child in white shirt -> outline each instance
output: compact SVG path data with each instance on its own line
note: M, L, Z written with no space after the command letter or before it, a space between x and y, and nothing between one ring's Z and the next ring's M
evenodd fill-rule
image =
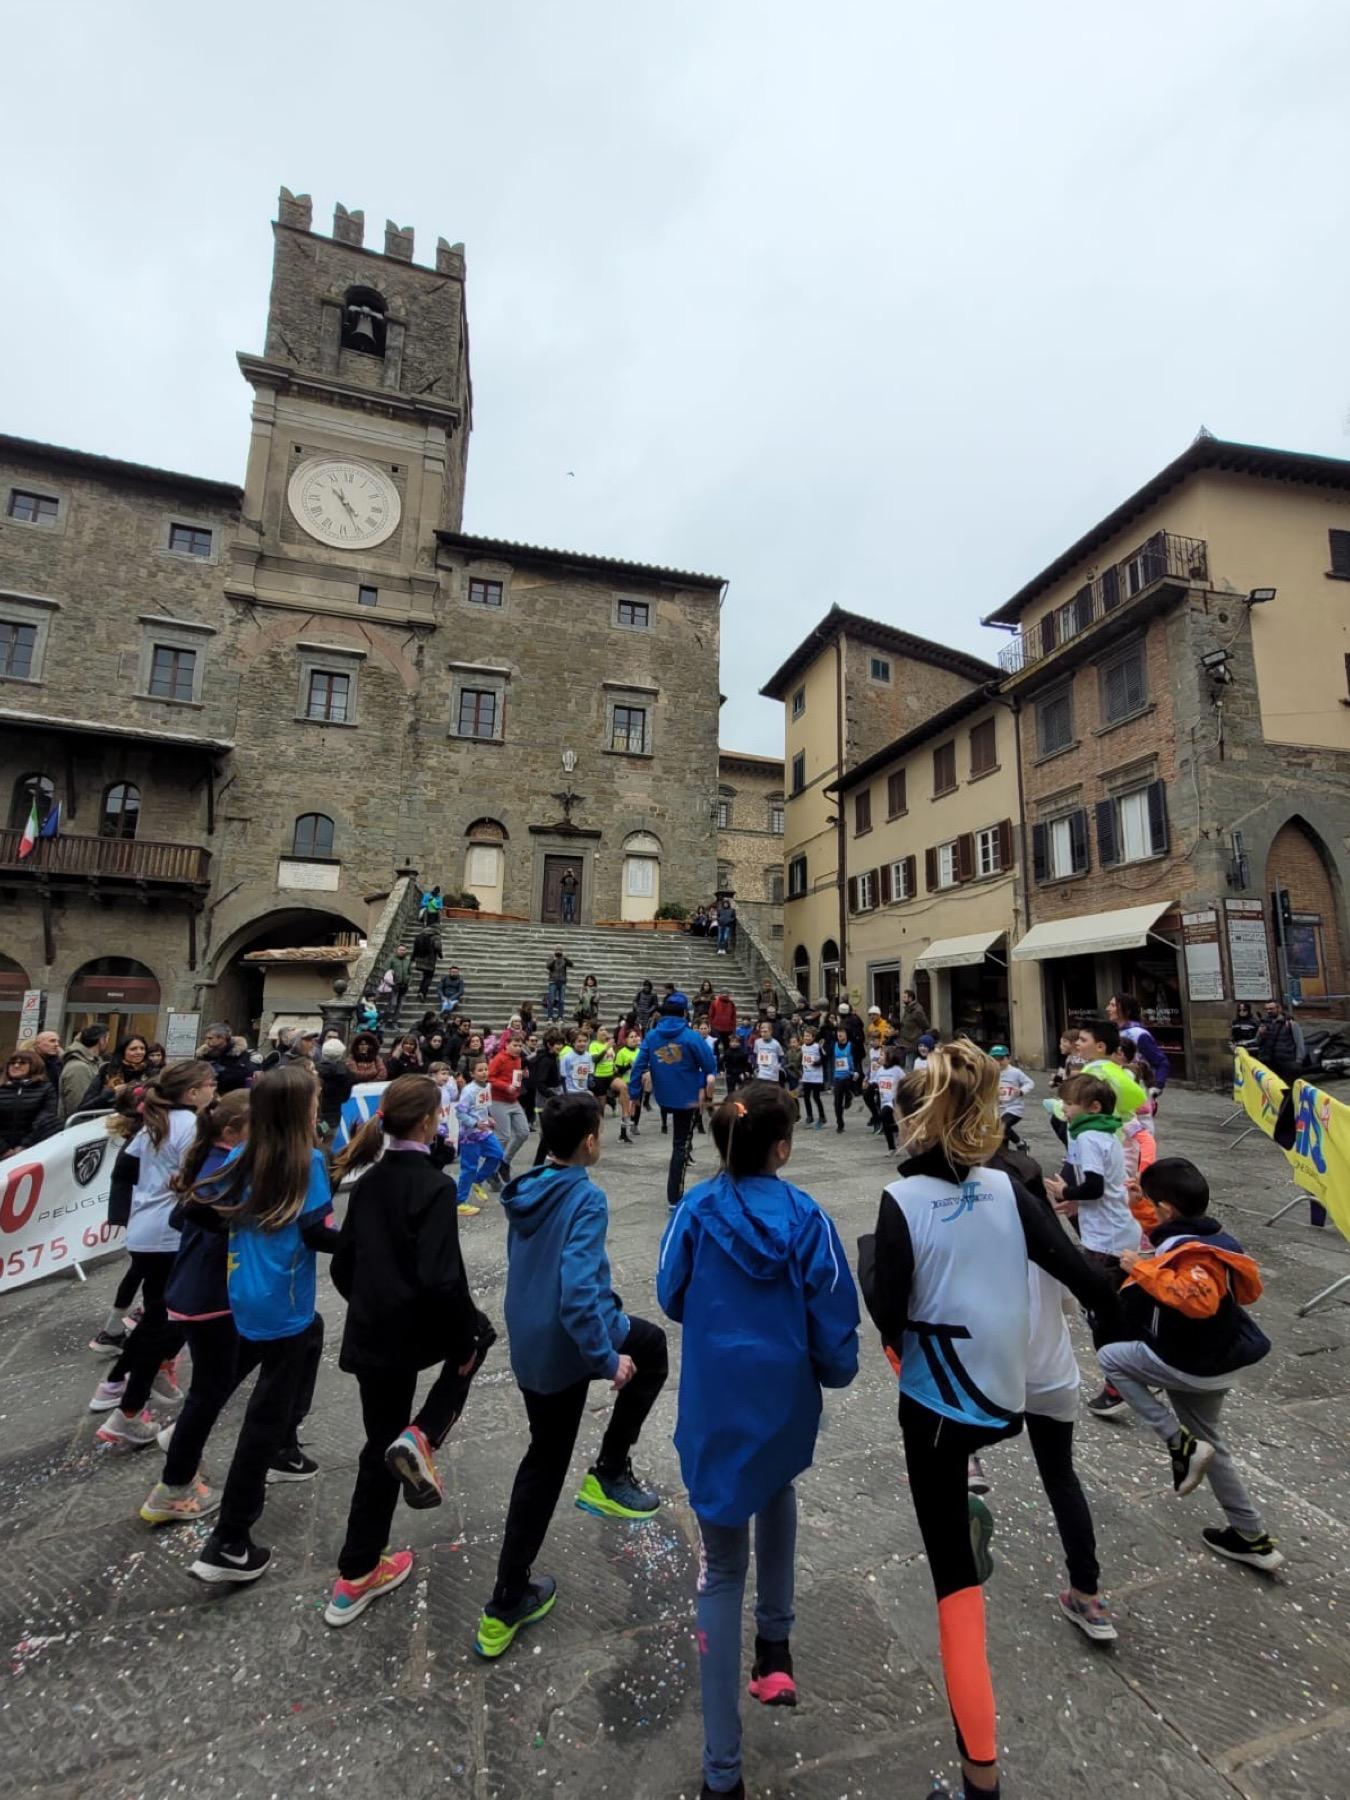
M772 1033L769 1023L765 1021L760 1024L758 1034L752 1045L754 1079L779 1086L784 1057L783 1047Z
M1045 1179L1046 1191L1059 1212L1074 1216L1088 1260L1117 1271L1120 1253L1138 1248L1140 1232L1128 1204L1124 1150L1119 1120L1114 1113L1114 1093L1109 1084L1097 1077L1084 1074L1066 1080L1061 1090L1067 1127L1066 1160L1060 1176Z
M1022 1121L1026 1096L1034 1091L1035 1082L1018 1067L1011 1063L1009 1047L996 1043L989 1053L999 1066L998 1110L1005 1127L1005 1141L1016 1136L1016 1126Z
M880 1128L885 1136L888 1152L894 1152L897 1146L898 1132L895 1107L897 1090L905 1075L902 1052L896 1046L885 1050L881 1067L875 1072L874 1081L878 1103Z
M801 1074L802 1094L805 1106L805 1123L811 1125L813 1105L817 1114L815 1130L824 1130L825 1116L823 1102L824 1068L824 1054L815 1029L808 1026L803 1033L801 1052Z
M594 1070L594 1062L589 1049L590 1039L587 1031L577 1033L573 1048L563 1052L559 1064L565 1093L589 1093Z

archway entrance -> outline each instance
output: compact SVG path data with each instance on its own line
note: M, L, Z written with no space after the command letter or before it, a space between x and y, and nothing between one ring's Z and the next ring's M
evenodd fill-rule
M6 956L0 955L0 1055L7 1055L17 1044L24 993L30 985L27 973L20 964Z
M829 1009L834 1010L840 996L840 973L838 944L832 938L824 941L821 951L821 988L824 999Z
M88 962L74 973L68 986L61 1028L63 1043L70 1043L87 1025L106 1024L110 1034L109 1052L115 1051L125 1038L138 1033L153 1042L160 1036L160 983L151 970L135 960L122 957L104 957Z
M1293 817L1275 835L1268 857L1265 884L1268 892L1283 888L1289 896L1291 918L1285 934L1283 980L1303 1011L1343 1013L1347 994L1347 961L1332 866L1322 839L1301 817Z
M218 973L214 990L204 1004L203 1026L218 1019L257 1043L264 1009L265 967L241 961L246 952L271 949L311 948L363 942L364 930L358 923L340 914L312 908L288 908L269 913L236 931L213 961ZM328 970L321 996L316 976L308 981L314 992L296 996L296 1015L318 1018L319 999L330 1000L333 970Z

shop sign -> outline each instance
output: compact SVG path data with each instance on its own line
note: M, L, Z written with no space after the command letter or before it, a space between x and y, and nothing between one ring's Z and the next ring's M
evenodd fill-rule
M1210 909L1182 914L1183 941L1188 991L1192 1001L1224 1000L1225 991L1219 939L1217 910Z
M1225 904L1229 956L1234 1000L1267 1001L1272 997L1271 971L1263 902L1259 900L1229 900Z

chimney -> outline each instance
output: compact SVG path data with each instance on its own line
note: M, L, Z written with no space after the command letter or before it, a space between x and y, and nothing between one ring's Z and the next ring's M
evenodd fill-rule
M364 232L364 211L349 211L340 203L336 203L333 224L333 241L362 248Z
M411 262L413 258L414 242L414 227L399 228L392 220L387 220L385 228L385 257Z
M307 232L312 229L312 198L309 194L296 195L283 185L279 194L277 222L284 226Z

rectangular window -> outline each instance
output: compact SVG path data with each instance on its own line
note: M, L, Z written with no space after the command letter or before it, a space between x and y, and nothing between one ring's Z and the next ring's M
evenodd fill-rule
M969 736L970 766L972 776L987 774L997 768L996 737L996 720L990 717L971 729Z
M803 716L805 709L805 691L803 686L793 693L791 701L791 716L794 720Z
M26 680L31 678L37 639L37 626L0 620L0 676Z
M998 826L978 830L975 835L976 872L980 877L999 873L1002 867L1001 836Z
M857 911L865 911L874 909L877 903L876 882L875 872L867 871L856 877Z
M889 659L881 656L873 655L870 660L869 676L872 682L883 685L890 685L891 679L891 663Z
M51 524L57 521L59 510L59 501L54 497L12 488L9 495L7 511L9 516L19 521L40 524Z
M807 881L808 877L807 858L803 855L791 859L788 865L788 897L801 897L807 892Z
M153 647L148 690L152 697L180 701L191 701L193 696L197 651L158 644Z
M793 794L801 793L806 786L805 763L805 751L794 754L792 761L791 769L792 789Z
M936 884L938 888L947 888L957 885L959 878L958 847L956 840L945 843L936 847Z
M470 604L488 607L501 607L503 603L503 582L494 580L471 579L468 584L468 599Z
M1051 822L1048 828L1049 851L1048 862L1048 874L1054 878L1066 878L1074 872L1072 855L1071 820L1066 817Z
M717 806L717 826L719 830L726 830L730 827L731 813L730 801L719 799Z
M784 806L780 801L770 804L770 831L779 835L783 834L785 827L785 817Z
M1130 650L1101 665L1102 716L1105 723L1115 722L1139 712L1146 704L1145 668L1143 646L1135 645Z
M1150 831L1146 790L1142 789L1122 796L1116 802L1117 841L1118 861L1125 863L1144 859L1152 854L1152 839Z
M373 607L378 605L378 590L376 586L363 584L358 586L358 604L362 606Z
M770 872L769 881L769 899L771 904L781 904L784 896L784 877L782 871L776 870Z
M496 735L498 697L495 690L463 688L459 696L457 735L468 738L493 739Z
M309 676L305 716L312 720L339 723L348 723L351 691L351 678L349 674L315 670Z
M1116 795L1097 803L1096 814L1099 859L1104 868L1165 854L1170 846L1166 806L1166 784L1158 779L1145 786Z
M1063 879L1086 872L1088 865L1087 812L1080 808L1071 813L1033 826L1032 841L1034 879L1039 883ZM1008 823L1003 847L1008 853L1002 860L1005 866L1011 866L1012 850L1011 824Z
M210 530L172 522L169 528L168 547L171 552L206 559L210 558L212 551L212 534Z
M1037 705L1036 720L1038 755L1045 756L1068 747L1073 740L1072 701L1070 689L1066 688L1042 700Z
M647 708L616 704L613 709L610 749L641 754L646 748Z
M854 825L855 835L863 834L871 829L871 798L870 789L862 789L854 797L855 816Z
M1329 540L1330 571L1334 574L1350 578L1350 529L1329 529Z
M913 858L902 858L891 864L891 878L892 898L897 901L907 900L913 897Z
M954 740L936 748L933 753L933 792L935 796L951 791L957 786L956 763L956 748Z
M906 773L904 769L890 773L887 780L887 801L888 817L893 818L907 811Z
M650 608L648 603L631 600L621 599L617 603L617 623L623 627L640 630L648 630L650 622Z

